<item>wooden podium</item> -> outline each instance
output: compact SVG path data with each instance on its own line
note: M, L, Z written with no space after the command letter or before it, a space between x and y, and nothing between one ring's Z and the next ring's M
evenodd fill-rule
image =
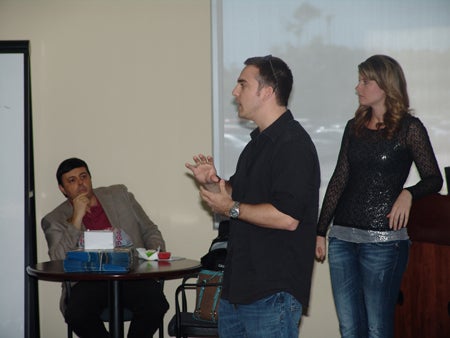
M395 315L395 337L402 338L450 338L450 195L432 194L414 202L411 211L408 230L412 243L408 265L402 281L401 289Z

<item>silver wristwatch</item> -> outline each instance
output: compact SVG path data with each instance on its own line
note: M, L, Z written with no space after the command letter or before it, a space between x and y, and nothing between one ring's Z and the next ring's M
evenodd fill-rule
M239 206L240 208L240 202L235 201L233 205L229 211L229 214L230 218L237 219L239 217L240 211Z

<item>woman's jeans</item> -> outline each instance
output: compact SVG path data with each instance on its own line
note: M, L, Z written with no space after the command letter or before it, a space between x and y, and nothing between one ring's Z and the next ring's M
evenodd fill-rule
M287 292L280 292L250 304L231 304L227 300L221 299L219 305L219 337L225 338L298 338L299 334L299 324L302 313L302 304Z
M377 243L354 243L340 240L336 238L330 238L329 245L329 265L334 299L338 316L341 335L344 338L388 338L394 336L394 322L395 308L400 288L402 276L406 268L409 254L410 241L406 240Z

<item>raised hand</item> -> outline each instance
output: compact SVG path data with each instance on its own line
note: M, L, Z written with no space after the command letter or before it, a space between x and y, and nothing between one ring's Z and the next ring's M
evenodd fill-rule
M206 156L202 154L193 157L194 163L195 164L185 163L186 168L190 169L198 183L203 185L214 184L219 183L220 179L217 175L217 173L212 156Z

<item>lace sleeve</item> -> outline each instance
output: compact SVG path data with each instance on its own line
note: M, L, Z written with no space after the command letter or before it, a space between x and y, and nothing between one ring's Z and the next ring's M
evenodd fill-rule
M325 196L323 201L319 219L317 229L317 235L325 237L329 226L333 218L336 207L348 181L349 172L348 153L348 149L350 134L350 122L348 122L344 131L337 163L333 174L328 185Z
M418 170L421 180L416 185L406 188L406 189L410 191L414 199L419 198L431 193L439 192L442 187L443 179L426 129L418 118L414 118L413 122L409 126L406 142L408 147L410 150L413 157L413 160Z

